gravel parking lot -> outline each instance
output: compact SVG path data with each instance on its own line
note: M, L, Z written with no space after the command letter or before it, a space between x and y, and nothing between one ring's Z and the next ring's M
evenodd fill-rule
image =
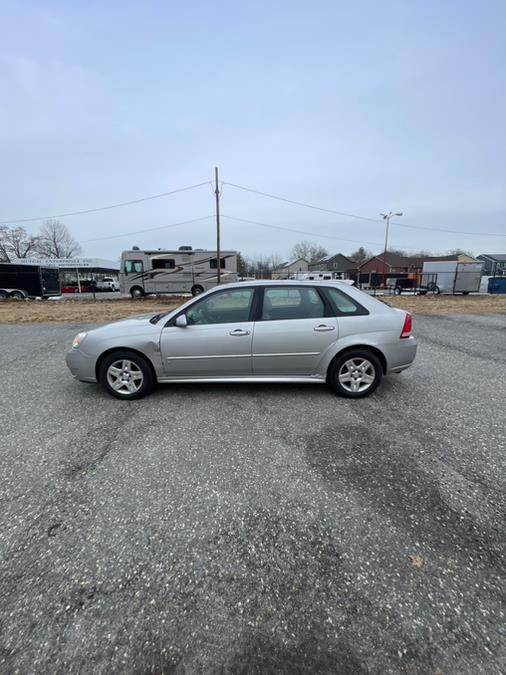
M337 398L325 388L302 386L166 386L142 401L124 402L110 398L96 386L73 382L64 363L64 352L81 325L0 325L0 444L2 453L0 507L0 673L340 673L498 674L506 671L505 584L506 316L416 317L415 329L421 343L416 363L408 372L391 378L369 399L350 401Z

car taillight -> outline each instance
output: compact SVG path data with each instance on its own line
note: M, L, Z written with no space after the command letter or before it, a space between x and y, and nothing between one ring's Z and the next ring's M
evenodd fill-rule
M401 339L410 337L412 329L412 318L410 314L406 312L404 323L400 337Z

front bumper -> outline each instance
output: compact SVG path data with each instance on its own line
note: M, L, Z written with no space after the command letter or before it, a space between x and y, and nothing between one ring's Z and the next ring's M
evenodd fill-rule
M66 363L73 377L78 380L86 382L96 382L97 380L95 374L95 364L93 360L79 349L75 349L71 348L66 355Z

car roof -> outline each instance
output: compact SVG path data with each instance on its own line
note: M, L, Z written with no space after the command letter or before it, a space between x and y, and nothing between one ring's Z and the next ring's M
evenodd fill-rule
M241 288L255 286L267 286L278 285L282 286L291 285L297 286L306 285L312 286L317 285L323 286L334 285L338 285L347 288L351 285L340 280L328 279L329 280L317 279L311 280L307 279L301 280L296 280L291 279L287 280L261 280L234 282L227 282L222 285L216 286L209 290L214 291L226 288Z

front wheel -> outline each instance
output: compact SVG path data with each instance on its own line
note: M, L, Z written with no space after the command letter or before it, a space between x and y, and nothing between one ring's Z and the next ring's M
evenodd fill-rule
M144 296L144 291L141 287L137 286L131 288L130 293L132 298L140 298Z
M396 286L394 290L394 294L397 295L401 295L402 290L401 287L397 286Z
M15 290L10 293L10 297L14 299L22 300L25 299L25 295L20 291Z
M371 395L381 382L383 374L382 366L377 356L368 350L358 349L348 351L334 360L329 369L328 378L329 383L337 394L349 398L361 398Z
M99 370L99 381L109 394L119 399L128 400L138 399L150 393L154 385L154 376L149 363L144 357L137 353L126 351L117 351L107 356L102 363Z

